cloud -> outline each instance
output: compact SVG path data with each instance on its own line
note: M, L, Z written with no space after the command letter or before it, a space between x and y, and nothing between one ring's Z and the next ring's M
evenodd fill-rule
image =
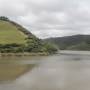
M2 15L10 17L12 20L16 21L21 24L27 28L33 33L36 35L41 38L54 37L59 36L63 36L75 34L90 34L90 1L88 0L0 0L0 13L1 17Z

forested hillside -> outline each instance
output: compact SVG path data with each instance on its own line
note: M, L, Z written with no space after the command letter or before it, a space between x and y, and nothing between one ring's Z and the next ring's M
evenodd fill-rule
M53 43L59 46L60 49L63 50L67 49L72 50L90 50L90 35L72 35L74 36L69 36L54 38L49 38L45 40L52 43Z

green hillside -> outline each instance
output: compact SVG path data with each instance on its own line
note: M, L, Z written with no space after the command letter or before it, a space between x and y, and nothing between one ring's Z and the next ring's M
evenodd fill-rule
M9 22L0 20L0 44L5 44L16 43L21 44L25 43L25 38L27 37L23 32L19 31L17 27L11 23Z
M15 22L12 21L7 18L8 17L1 16L0 19L0 53L18 53L22 52L22 53L26 52L30 52L39 53L37 52L44 53L52 53L57 51L57 48L54 46L44 42L40 39L33 35L33 34L23 27Z

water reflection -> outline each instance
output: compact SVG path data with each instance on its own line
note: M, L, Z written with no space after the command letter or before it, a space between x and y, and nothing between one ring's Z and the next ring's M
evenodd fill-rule
M8 65L6 64L0 64L0 82L5 81L9 81L14 80L23 74L31 69L34 65L19 65L15 64L17 65L13 64L15 65L11 64L13 65L9 64Z
M37 61L36 60L36 56L35 58L31 57L0 57L0 83L4 82L2 83L14 80L19 77L23 75L24 74L29 71L35 66L39 58L40 57L37 57Z

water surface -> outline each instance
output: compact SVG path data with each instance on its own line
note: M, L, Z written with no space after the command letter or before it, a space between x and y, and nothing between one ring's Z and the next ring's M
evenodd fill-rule
M19 69L19 68L23 68L22 67L25 68L26 71L27 67L29 68L27 72L24 71L25 73L21 75L17 78L16 78L12 80L11 78L11 82L3 83L0 83L0 90L90 90L90 55L88 54L89 55L75 54L76 53L72 54L59 54L61 53L52 56L32 57L22 57L6 58L2 58L0 61L1 62L0 67L0 73L3 69L7 70L9 68L5 68L4 69L5 65L9 67L13 67L12 69L17 71L16 69L23 71L23 69ZM36 65L32 67L32 70L29 66L32 65ZM15 69L14 66L15 68L14 64L15 65L18 67ZM8 72L14 72L10 69L9 69L10 71ZM5 75L6 77L8 76L6 75ZM0 81L2 82L4 80ZM1 75L0 78L2 77ZM12 64L13 66L11 66ZM18 66L22 66L20 67Z

